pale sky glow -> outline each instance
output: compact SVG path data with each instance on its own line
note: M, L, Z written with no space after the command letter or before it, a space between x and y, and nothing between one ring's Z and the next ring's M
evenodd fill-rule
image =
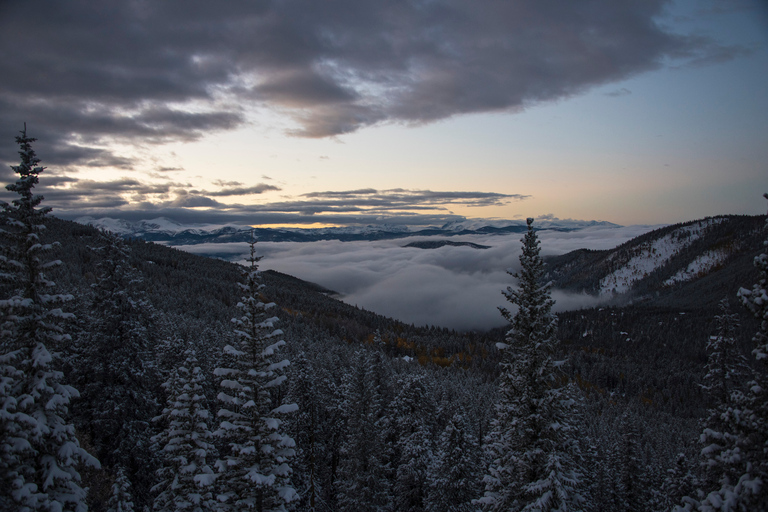
M338 3L318 15L313 4L258 4L274 16L264 17L251 2L234 2L220 13L202 3L181 13L158 6L138 16L139 2L91 13L86 2L59 3L34 0L0 7L0 70L5 78L0 86L0 148L3 162L15 163L14 134L26 123L53 181L42 189L57 214L70 218L86 215L152 219L161 215L184 222L311 225L368 223L437 224L460 217L509 219L550 214L556 217L608 221L624 225L670 223L726 213L765 213L761 195L768 187L768 7L760 1L644 2L587 2L583 12L563 1L560 13L529 2L478 2L468 19L461 2L444 1L446 17L426 17L413 1L390 21L385 7ZM262 27L259 35L230 28L240 21ZM529 13L532 30L514 17ZM315 194L367 190L377 191L351 195ZM141 36L127 29L133 16Z

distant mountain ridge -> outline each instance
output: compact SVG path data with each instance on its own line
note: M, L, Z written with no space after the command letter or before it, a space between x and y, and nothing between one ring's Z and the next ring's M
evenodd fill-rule
M205 243L249 242L252 230L259 241L280 242L309 242L325 240L354 241L399 239L414 236L449 236L479 234L499 234L520 233L526 230L525 222L521 220L502 220L476 219L448 223L439 227L433 226L420 229L412 229L406 226L389 225L318 228L253 228L246 226L231 224L223 225L184 225L166 218L160 218L132 222L122 219L106 218L80 217L75 222L107 230L126 238L139 238L147 241L162 242L172 245L187 245ZM551 219L537 221L537 229L569 231L598 226L605 227L619 227L618 225L603 221L583 221Z
M476 249L487 249L491 248L490 246L472 243L470 242L456 242L448 240L430 240L426 241L416 241L402 246L408 248L431 249L435 249L447 246L458 247L464 246Z
M556 288L585 293L603 298L609 303L650 302L658 306L670 305L694 307L712 306L723 297L733 297L739 286L755 281L753 259L763 248L762 241L765 216L741 216L730 215L713 217L667 226L644 234L609 250L592 250L582 249L565 254L546 258L549 269L549 277Z
M714 307L722 297L733 297L740 287L755 280L753 259L762 249L764 216L723 215L667 226L643 234L612 249L602 250L581 249L561 255L546 257L549 270L548 279L552 280L555 288L600 297L607 306L640 303L661 307ZM466 243L449 241L445 237L476 234L497 235L525 232L523 221L504 221L476 219L417 230L391 225L305 229L299 228L257 228L253 230L260 241L283 242L310 242L323 240L360 241L399 239L420 236L433 238L409 243L404 246L432 249ZM176 246L210 243L248 242L253 228L237 225L206 225L188 226L163 218L133 222L108 218L96 219L85 217L76 222L108 230L127 238L134 238ZM614 224L603 222L537 220L536 224L543 230L573 231L590 227L619 227Z

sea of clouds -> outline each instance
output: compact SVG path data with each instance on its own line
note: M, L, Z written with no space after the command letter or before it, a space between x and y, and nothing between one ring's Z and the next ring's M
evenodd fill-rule
M492 247L481 250L463 246L447 246L437 249L420 249L402 246L421 238L410 238L395 240L350 242L326 241L304 243L288 242L258 242L257 249L263 257L259 268L276 270L321 285L338 293L340 299L350 304L415 325L433 325L463 330L485 330L506 324L497 308L508 304L500 291L516 282L507 272L519 269L520 234L507 235L451 237L451 241L465 241ZM594 227L571 232L539 231L543 255L562 254L579 248L609 249L660 226L630 226L626 227ZM203 255L214 255L242 263L249 251L246 243L179 245L182 250ZM562 311L594 306L600 302L595 297L554 290L555 310Z

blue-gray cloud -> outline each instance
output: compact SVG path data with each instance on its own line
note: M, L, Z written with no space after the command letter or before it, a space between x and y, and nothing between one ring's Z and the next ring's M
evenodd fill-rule
M199 0L101 2L96 8L91 0L32 0L0 3L0 120L0 154L11 159L13 136L25 120L44 146L49 165L132 167L131 158L114 153L105 142L117 140L141 145L179 140L193 140L210 131L227 130L244 125L248 107L265 106L284 113L295 120L294 136L325 137L351 132L380 122L425 123L467 113L517 110L538 102L554 100L661 66L663 61L709 63L735 58L746 50L700 37L674 33L659 21L668 2L664 0L508 1L504 0L375 2L370 0L263 2L231 0L224 3Z
M257 204L223 203L213 198L263 194L281 189L275 186L263 183L248 187L238 182L216 181L222 189L210 191L195 189L188 184L169 181L158 183L146 183L132 177L102 182L43 174L38 191L46 197L46 204L52 207L56 215L72 219L83 216L116 218L130 220L150 219L162 216L182 223L307 224L322 222L333 224L357 224L440 225L465 219L451 213L448 208L457 204L472 207L502 205L529 198L525 195L481 192L414 190L399 189L385 190L366 189L349 191L328 191L309 193L292 200L276 201L265 200ZM0 192L0 198L9 199L9 193Z

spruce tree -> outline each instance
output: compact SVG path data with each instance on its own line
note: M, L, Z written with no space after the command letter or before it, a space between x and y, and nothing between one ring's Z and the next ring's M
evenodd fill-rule
M573 400L563 385L557 362L553 358L556 342L556 320L551 310L554 303L550 295L551 284L543 284L544 266L536 233L529 217L520 258L521 271L512 275L519 281L519 288L508 287L504 295L518 310L501 309L502 315L512 324L504 343L499 344L502 354L497 415L487 441L490 468L484 480L486 485L485 496L477 501L490 511L555 511L578 510L582 499L578 491L580 477L577 467L579 453L574 431L569 416L573 409Z
M429 420L434 417L434 409L424 375L417 373L405 376L398 381L397 385L401 390L390 404L390 419L388 437L393 440L390 461L393 471L392 497L396 510L423 511L427 503L429 469L433 462L433 446Z
M205 403L204 376L195 356L194 350L188 349L186 353L186 360L183 365L177 368L165 385L168 395L167 405L159 418L165 423L165 430L152 440L160 446L163 462L157 473L161 480L154 488L158 495L154 502L154 509L160 511L183 511L196 512L215 511L217 506L213 493L214 474L208 462L217 456L212 441L213 435L208 426L211 419Z
M703 447L701 452L704 469L703 488L683 499L684 506L678 506L676 510L699 510L705 512L759 512L768 510L768 381L766 369L768 362L768 254L763 253L755 258L754 263L759 273L758 281L751 290L743 288L737 292L743 304L761 321L760 328L753 339L756 346L753 353L761 367L745 388L735 385L744 365L733 353L733 317L726 310L718 318L718 335L710 339L709 349L710 361L705 384L715 401L701 436Z
M381 354L360 351L355 354L351 371L344 375L341 393L344 399L341 405L344 415L346 434L341 449L342 459L338 473L339 509L344 512L376 512L385 510L392 500L390 493L384 449L384 435L381 422L385 414L385 382Z
M78 362L74 376L82 397L73 403L76 424L92 443L101 462L108 468L122 467L132 486L137 507L152 503L149 490L153 484L152 475L157 463L156 456L149 448L153 433L151 419L157 415L160 403L154 388L159 389L161 384L156 374L156 367L151 360L153 307L140 288L143 278L137 270L131 267L129 249L121 238L103 231L97 245L89 248L100 259L96 267L99 272L98 281L92 285L92 295L88 311L83 314L83 331L78 340Z
M707 359L706 371L702 388L706 391L710 401L711 409L716 409L721 405L727 403L733 391L739 390L748 379L752 372L745 356L741 353L736 345L736 338L739 325L738 316L731 311L728 299L722 299L718 306L721 314L715 316L716 331L714 335L710 337L706 345Z
M285 505L299 498L290 483L291 469L288 462L294 455L295 440L283 433L281 415L296 411L296 404L280 404L277 395L272 393L285 379L284 370L289 364L288 360L276 360L277 350L286 343L279 339L283 331L273 328L278 319L267 314L276 304L263 302L261 293L264 287L259 274L254 240L250 245L250 268L245 271L245 283L240 285L245 294L238 306L242 314L233 320L238 341L237 347L228 344L225 348L225 364L214 371L223 389L218 396L221 406L218 415L221 421L216 433L225 447L225 456L216 463L218 471L218 498L224 510L284 511Z
M123 467L119 466L115 480L112 486L112 493L107 505L107 512L134 512L134 505L132 496L130 490L131 485Z
M440 437L438 450L431 471L426 511L431 512L471 512L475 510L471 503L473 498L477 495L475 491L479 489L477 478L480 468L477 461L479 448L477 440L469 431L469 427L462 413L456 413L449 421Z
M59 308L63 303L72 299L71 295L48 293L55 284L44 276L46 270L62 262L42 260L55 244L43 244L40 237L45 228L43 220L51 208L39 207L44 197L33 193L43 169L31 145L36 140L27 136L26 127L16 139L20 147L21 164L11 168L19 175L17 181L5 188L20 195L10 204L1 202L3 227L1 231L0 276L10 296L0 302L0 509L32 511L85 511L85 491L80 485L80 476L75 465L82 462L98 467L98 462L79 446L74 427L65 420L70 400L79 395L74 388L63 383L63 374L58 369L58 353L70 339L59 324L60 320L73 317Z

